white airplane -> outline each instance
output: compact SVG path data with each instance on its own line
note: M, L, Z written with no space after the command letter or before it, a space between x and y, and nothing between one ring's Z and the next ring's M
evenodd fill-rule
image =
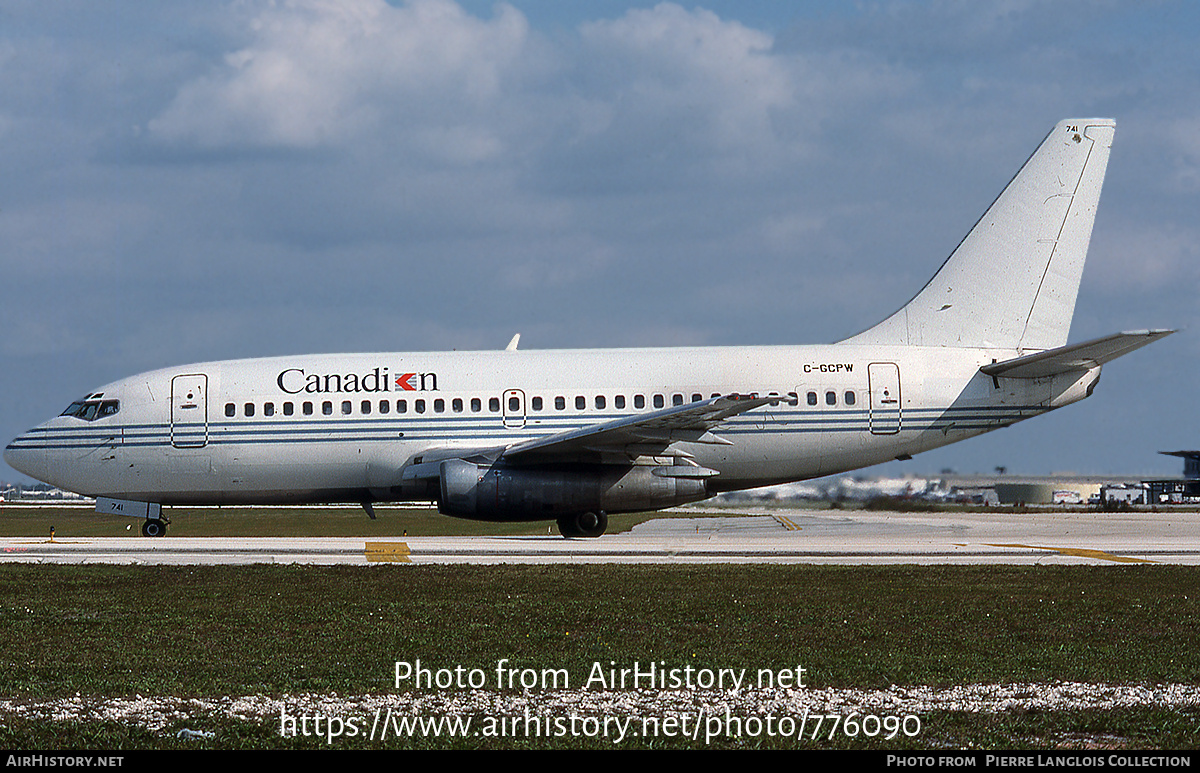
M710 498L717 493L813 478L898 459L993 430L1090 396L1104 363L1172 333L1167 330L1125 332L1070 346L1066 343L1114 131L1110 119L1072 119L1059 123L924 288L905 307L866 331L833 345L541 351L518 351L516 337L504 351L296 356L204 363L148 372L98 388L9 444L3 456L12 467L49 484L98 498L97 511L142 516L147 537L166 533L162 505L360 503L373 518L372 502L430 500L446 515L492 521L556 520L563 536L600 536L610 513L654 510Z

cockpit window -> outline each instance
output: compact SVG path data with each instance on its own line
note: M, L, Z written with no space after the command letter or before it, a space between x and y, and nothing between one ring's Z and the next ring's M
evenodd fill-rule
M87 421L92 421L119 413L119 400L97 400L84 398L86 399L73 402L61 415L75 417Z
M61 416L78 416L83 409L84 401L80 400L72 403L69 407L62 412Z

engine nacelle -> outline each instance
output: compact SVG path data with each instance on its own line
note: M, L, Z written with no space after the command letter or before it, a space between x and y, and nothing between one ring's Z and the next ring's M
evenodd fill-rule
M564 515L598 511L613 513L655 510L701 500L711 496L703 479L655 475L649 466L601 466L567 465L539 468L512 467L497 465L485 467L458 458L441 462L439 512L457 517L493 521L526 521L556 519Z

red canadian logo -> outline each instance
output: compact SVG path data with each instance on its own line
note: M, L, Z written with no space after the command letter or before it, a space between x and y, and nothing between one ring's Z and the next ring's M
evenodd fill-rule
M435 373L408 373L395 376L395 385L397 390L410 391L438 391L437 382L437 377Z

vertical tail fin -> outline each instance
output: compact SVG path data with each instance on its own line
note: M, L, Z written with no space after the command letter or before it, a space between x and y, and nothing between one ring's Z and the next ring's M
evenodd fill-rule
M1115 127L1112 119L1068 119L1057 125L930 281L907 305L874 327L845 341L849 343L1048 349L1066 344Z

